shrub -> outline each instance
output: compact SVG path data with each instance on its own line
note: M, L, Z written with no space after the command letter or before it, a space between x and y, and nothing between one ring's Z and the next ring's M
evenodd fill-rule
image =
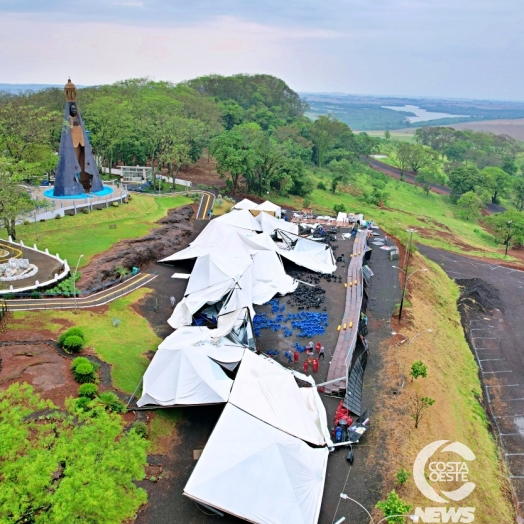
M80 328L76 327L72 327L67 330L58 337L58 341L57 342L59 346L59 347L63 347L65 340L70 336L75 336L80 337L84 342L85 340L84 334L83 332Z
M317 185L317 189L326 191L327 189L327 187L323 181L319 181Z
M66 337L63 343L64 350L70 353L77 353L81 351L84 346L84 340L80 337L75 335L71 335Z
M410 474L405 468L401 468L395 475L395 481L397 485L401 486L405 484L409 478Z
M86 361L77 364L72 370L74 378L77 382L82 384L87 383L92 383L96 382L96 367L89 360L85 359Z
M345 212L345 208L346 209L344 204L335 204L333 207L334 212L336 213L343 212L341 213Z
M81 397L86 397L90 399L92 399L96 397L98 393L98 388L95 384L89 383L85 383L80 386L78 390L78 396Z
M423 362L419 360L414 362L411 367L409 375L410 374L413 382L413 379L418 379L419 377L426 378L427 376L427 366Z
M40 222L45 222L45 219L40 219Z
M23 222L23 225L30 225L30 221L27 219L26 218Z
M309 199L304 199L303 202L303 207L305 208L309 208L311 204L311 200Z
M55 216L55 219L61 219L62 217L58 212Z
M89 214L90 212L88 208L83 208L82 211L83 214Z
M41 298L41 294L40 292L35 290L31 294L31 299L39 299Z
M89 411L90 408L91 398L85 396L79 397L81 398L76 399L75 405L77 409L84 411Z
M89 365L91 362L85 357L76 357L72 362L70 366L70 368L73 372L80 364L88 363Z
M115 393L111 392L104 392L99 395L98 400L104 407L107 411L119 413L123 412L125 410L125 406Z
M112 201L111 206L117 208L115 207L119 207L119 203L117 202L113 202Z
M390 517L387 522L397 524L401 524L405 522L404 515L408 514L411 511L412 507L401 499L396 493L395 491L391 491L385 501L379 501L375 507L381 509L383 512L385 517Z
M137 434L143 438L147 438L148 434L148 429L146 423L139 421L135 421L131 426L131 431L135 431Z

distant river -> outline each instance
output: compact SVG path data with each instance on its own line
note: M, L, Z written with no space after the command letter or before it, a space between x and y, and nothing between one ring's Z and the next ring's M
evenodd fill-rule
M383 108L390 109L396 111L400 111L413 113L417 116L410 116L406 117L409 123L414 123L447 118L467 117L467 115L461 115L442 113L426 111L426 110L414 105L406 105L402 106L382 106Z

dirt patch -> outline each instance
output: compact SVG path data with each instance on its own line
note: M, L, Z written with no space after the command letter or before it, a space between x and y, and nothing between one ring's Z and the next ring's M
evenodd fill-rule
M458 302L459 310L462 315L468 314L472 311L481 314L497 309L504 312L504 305L500 297L499 291L493 286L482 279L475 278L473 279L456 279L457 284L461 287L461 295Z
M222 180L216 170L216 161L213 157L209 157L204 154L195 165L188 167L184 167L179 174L178 178L191 181L193 186L202 185L220 187L226 187L226 181L223 177Z
M64 407L64 400L68 397L77 395L78 385L74 380L70 371L70 359L60 356L52 346L42 343L22 345L5 345L0 347L1 366L0 371L0 388L6 389L15 382L31 384L42 397L50 400L60 407Z
M141 268L149 262L160 259L171 254L181 248L185 241L192 231L192 224L190 220L193 213L192 206L186 206L169 211L167 216L157 222L162 226L155 229L145 236L135 239L121 241L114 245L107 251L94 258L87 266L82 269L82 277L78 284L79 289L92 289L98 287L106 280L117 277L117 268L121 266L127 269L135 267Z

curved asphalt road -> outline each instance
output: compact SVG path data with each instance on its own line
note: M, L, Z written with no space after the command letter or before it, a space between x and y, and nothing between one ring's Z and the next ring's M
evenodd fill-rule
M419 245L418 249L424 255L441 266L451 279L466 279L479 278L497 288L504 306L504 310L481 315L469 321L465 326L480 369L480 374L484 390L486 405L491 414L494 428L498 434L508 467L510 479L521 511L524 503L524 353L523 349L524 331L524 271L489 263L424 246Z

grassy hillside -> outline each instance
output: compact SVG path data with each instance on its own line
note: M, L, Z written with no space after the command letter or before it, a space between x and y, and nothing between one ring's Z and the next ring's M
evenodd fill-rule
M396 180L387 178L383 191L389 195L384 205L380 208L365 201L364 192L373 190L373 178L364 170L356 182L350 188L351 192L334 194L329 191L315 189L309 198L313 208L317 213L334 215L333 206L337 204L343 204L348 212L362 213L383 227L391 235L403 241L407 239L406 229L414 227L417 231L416 240L423 244L456 252L463 252L480 257L504 259L503 245L496 243L494 237L484 230L476 220L461 220L458 207L451 203L449 197L432 193L426 196L421 188ZM303 199L296 197L280 197L273 194L270 198L281 205L301 209L303 205ZM327 184L329 180L328 172L317 176L317 182L323 180ZM516 260L509 256L506 260Z
M502 459L490 431L482 403L482 390L474 357L465 339L456 306L459 290L439 266L416 254L413 268L428 267L428 273L420 272L410 280L409 306L401 326L393 327L410 339L421 333L411 344L402 343L403 337L399 335L386 342L390 346L381 350L385 358L382 393L376 404L382 408L375 415L375 429L387 435L388 461L384 464L385 494L394 489L394 474L402 468L411 471L415 457L424 446L436 440L459 441L468 446L477 458L468 464L471 479L478 487L460 505L476 508L475 522L489 524L494 522L509 523L514 521L514 511L508 495L509 489L501 465ZM411 505L423 507L439 505L430 502L418 491L411 476L404 486L397 490L400 496ZM392 390L397 387L403 370L407 373L412 363L419 359L428 366L428 376L411 382L408 376L400 395L393 395ZM425 412L417 430L410 415L415 393L430 397L437 402ZM450 490L459 487L447 485L442 488Z

